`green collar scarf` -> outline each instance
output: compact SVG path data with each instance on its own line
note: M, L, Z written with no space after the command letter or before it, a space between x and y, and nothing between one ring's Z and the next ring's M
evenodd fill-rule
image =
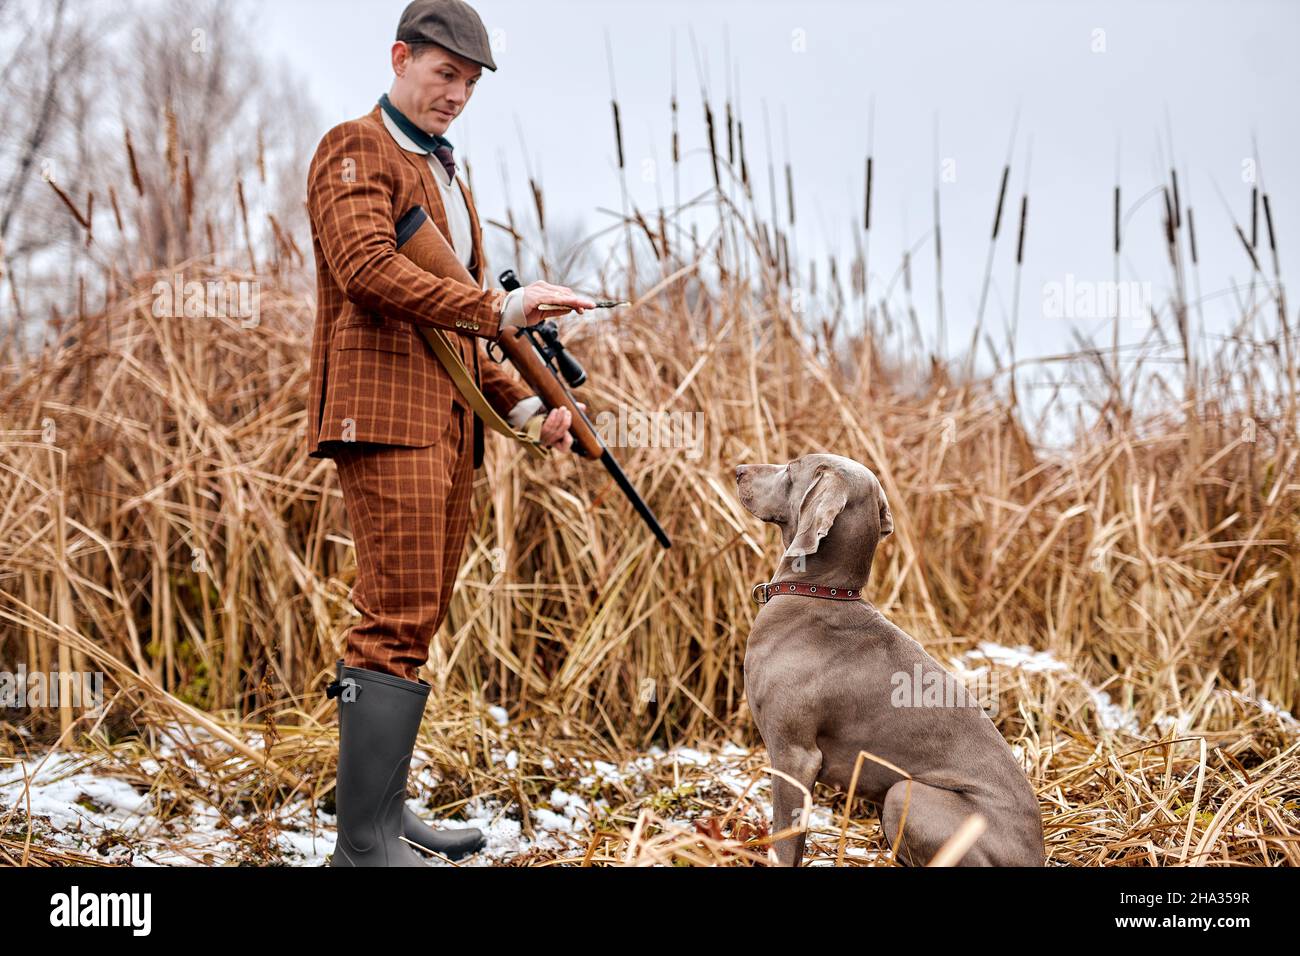
M384 110L398 128L419 147L430 154L434 154L439 147L444 146L449 149L453 148L451 142L444 137L426 132L419 127L393 105L385 92L378 101L380 107Z

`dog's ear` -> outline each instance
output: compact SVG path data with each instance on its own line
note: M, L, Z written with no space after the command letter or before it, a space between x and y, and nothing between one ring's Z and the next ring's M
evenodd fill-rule
M876 487L878 492L879 508L879 533L880 539L894 532L894 528L891 510L881 483L876 478Z
M820 540L828 534L835 520L847 503L848 491L846 480L833 469L823 468L806 490L798 510L797 529L786 554L792 557L814 554L818 549Z

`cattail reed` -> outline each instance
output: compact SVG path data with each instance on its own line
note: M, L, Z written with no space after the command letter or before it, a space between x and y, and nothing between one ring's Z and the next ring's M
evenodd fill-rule
M714 120L711 108L706 97L703 102L707 136L713 180L716 190L721 188L719 161L715 137Z
M1121 190L1118 184L1114 188L1113 219L1113 253L1117 258L1121 251Z
M109 197L110 205L114 215L114 218L119 234L124 234L125 231L115 188L110 183L109 188Z
M256 260L253 248L253 243L244 191L242 177L236 180L237 201L241 220L243 226L250 271L255 273L257 269Z
M1163 224L1165 232L1166 249L1171 265L1176 265L1175 248L1176 244L1174 230L1175 214L1171 204L1170 193L1168 187L1162 187L1161 191L1165 209Z
M728 99L725 104L728 153L728 166L735 167L735 159L734 124L732 107L730 99Z
M752 200L752 194L748 170L746 154L744 146L743 123L738 120L737 124L738 150L740 158L741 170L741 180L747 194Z
M616 99L612 99L611 103L615 137L616 142L617 168L622 171L625 167L620 112L618 103Z
M1013 287L1013 297L1011 327L1009 337L1009 360L1012 367L1012 373L1009 380L1010 388L1009 400L1013 410L1018 404L1016 358L1016 347L1021 287L1027 219L1028 194L1024 192L1021 199L1015 258L1015 275Z
M1242 230L1240 226L1234 223L1234 229L1238 237L1246 251L1250 259L1255 272L1262 272L1261 268L1254 249Z
M1023 194L1020 212L1019 227L1015 261L1017 266L1023 265L1024 244L1027 215L1027 194Z
M672 156L672 162L675 167L680 164L679 132L678 127L678 104L675 94L670 101L670 107L672 126L671 140Z
M178 120L170 100L165 107L165 162L168 172L168 181L173 184L177 182L179 162L178 151Z
M637 224L640 226L657 258L662 258L661 251L654 232L648 224L639 208L634 207L633 216Z
M873 181L873 157L868 155L866 159L863 219L863 230L869 233L871 226L871 216Z
M185 232L188 237L191 230L194 210L194 185L191 168L189 150L184 153L183 170L183 201Z
M1265 216L1265 220L1269 246L1272 255L1275 268L1275 273L1279 271L1278 267L1277 252L1273 226L1269 196L1266 192L1262 197L1262 202Z
M124 134L124 139L126 152L133 185L140 197L144 196L144 189L143 182L138 165L129 129L125 129Z
M1257 248L1258 244L1258 221L1259 191L1257 186L1252 186L1251 193L1251 220L1250 245L1252 249Z
M90 222L67 193L50 177L46 181L71 213L82 228L88 230L90 229Z
M546 229L544 211L544 203L542 189L533 177L529 176L529 183L530 190L533 200L534 210L536 215L539 232L545 234Z
M976 316L975 330L972 337L971 352L972 357L975 350L975 339L981 328L990 285L995 249L999 233L1010 173L1010 164L1006 162L1002 170L989 246L986 259L986 264Z

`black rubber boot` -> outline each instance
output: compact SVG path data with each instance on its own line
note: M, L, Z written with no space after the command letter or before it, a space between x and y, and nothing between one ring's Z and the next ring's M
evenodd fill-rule
M483 833L476 828L434 829L425 824L409 807L404 807L402 817L403 834L405 838L427 849L454 861L473 853L482 848L486 841Z
M425 681L411 682L387 673L346 666L339 660L336 682L328 687L328 696L339 698L339 757L336 781L337 841L330 866L428 866L422 856L402 839L402 818L410 760L430 687Z

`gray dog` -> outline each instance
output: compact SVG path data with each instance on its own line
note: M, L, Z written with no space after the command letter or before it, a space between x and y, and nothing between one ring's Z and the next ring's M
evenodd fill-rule
M960 861L960 865L1043 866L1045 845L1036 795L1008 745L982 708L964 693L956 680L914 640L861 598L878 542L893 531L891 511L876 475L858 462L837 455L811 454L784 465L741 465L736 471L740 501L757 519L779 525L785 551L772 584L759 586L766 598L748 641L744 667L746 696L773 766L811 791L816 780L847 791L860 751L867 751L911 775L911 785L904 776L867 757L862 762L855 793L875 805L886 838L894 846L903 822L899 859L910 865L925 865L973 813L982 816L986 827ZM803 804L803 792L780 776L772 776L774 830L784 829L797 820ZM897 689L915 678L945 689L941 702L899 699ZM780 865L798 866L806 839L801 833L776 842L775 854Z

